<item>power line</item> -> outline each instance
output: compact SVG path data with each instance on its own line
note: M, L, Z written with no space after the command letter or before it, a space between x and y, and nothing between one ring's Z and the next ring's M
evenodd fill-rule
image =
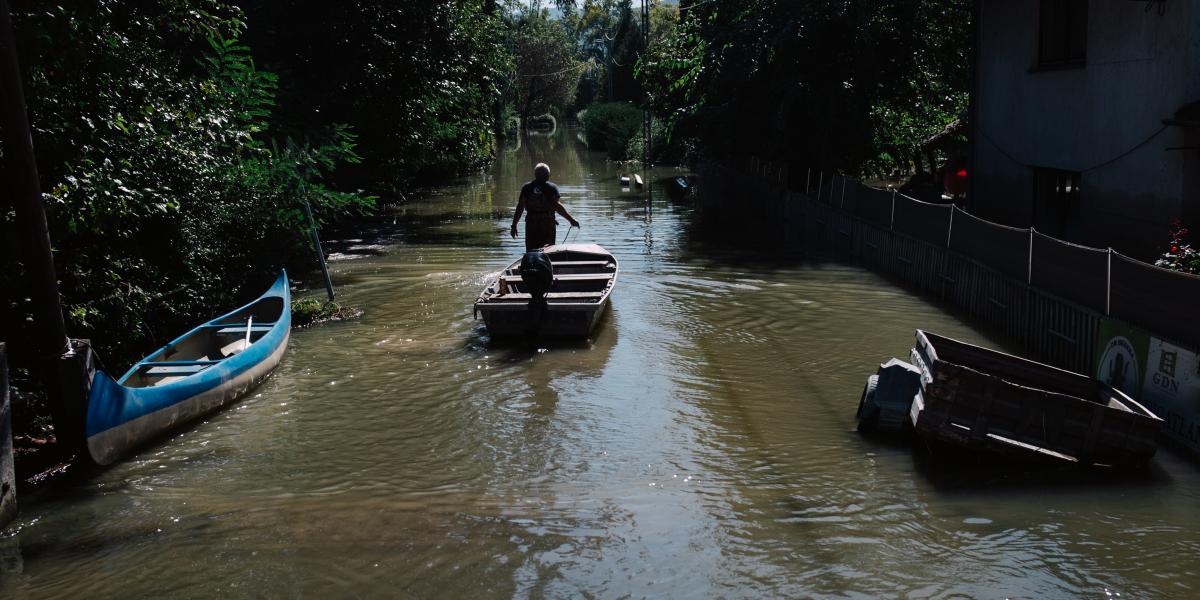
M1153 140L1165 130L1167 126L1163 125L1152 133L1145 139L1121 153L1111 158L1087 168L1077 169L1078 173L1084 173L1096 170L1109 165L1126 157L1140 149ZM1014 163L1020 165L1026 165L1027 163L1016 158L1009 153L1003 147L980 129L980 136L996 149L1004 156Z

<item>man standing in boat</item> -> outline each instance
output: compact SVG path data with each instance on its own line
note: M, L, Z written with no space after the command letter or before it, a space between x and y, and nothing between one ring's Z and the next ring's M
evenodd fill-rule
M523 213L527 211L525 236L526 250L530 251L554 244L556 240L556 226L555 213L562 215L573 227L580 228L579 222L570 215L561 203L561 197L556 185L549 182L550 168L546 163L538 163L534 170L534 180L524 185L521 190L511 228L511 234L514 239L518 236L517 225Z

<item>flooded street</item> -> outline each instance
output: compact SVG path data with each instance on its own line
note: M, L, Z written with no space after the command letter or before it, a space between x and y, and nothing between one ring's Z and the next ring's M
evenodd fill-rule
M1027 479L1018 471L976 472L909 446L855 433L854 412L865 377L890 356L907 356L915 327L994 347L1003 345L933 303L854 266L770 258L703 239L692 230L693 209L656 196L651 206L619 187L616 168L564 130L507 153L493 171L411 199L375 239L339 244L332 268L342 304L364 308L362 319L296 331L279 370L250 398L118 466L22 498L22 515L0 542L0 597L383 597L503 598L578 597L873 597L1099 598L1194 597L1200 593L1200 470L1168 450L1158 453L1147 476L1124 481ZM476 294L524 248L506 234L517 192L537 161L549 162L570 211L584 225L578 241L603 244L622 262L611 310L591 341L538 347L492 345L470 309Z

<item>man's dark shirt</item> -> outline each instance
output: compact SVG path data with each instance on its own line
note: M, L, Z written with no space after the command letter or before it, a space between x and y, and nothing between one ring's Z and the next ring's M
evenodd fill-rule
M561 197L556 185L548 181L539 181L535 180L524 185L521 191L521 196L526 202L526 211L532 213L547 213L554 214L555 204Z

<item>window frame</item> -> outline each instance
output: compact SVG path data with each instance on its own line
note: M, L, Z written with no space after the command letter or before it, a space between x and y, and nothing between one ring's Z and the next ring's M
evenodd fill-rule
M1037 7L1038 13L1037 44L1036 58L1034 70L1049 70L1083 68L1087 63L1088 32L1090 15L1090 0L1039 0ZM1063 21L1059 26L1057 31L1053 32L1060 47L1066 50L1060 55L1049 56L1046 40L1046 6L1051 3L1063 5ZM1072 55L1075 28L1071 25L1075 22L1071 17L1074 9L1082 8L1082 26L1078 32L1081 36L1080 55Z

